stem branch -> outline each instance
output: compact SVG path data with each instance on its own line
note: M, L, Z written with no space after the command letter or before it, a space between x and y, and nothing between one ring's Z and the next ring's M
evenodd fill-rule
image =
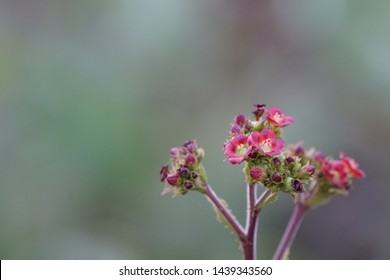
M241 225L233 215L223 204L220 199L209 185L205 185L205 191L204 193L212 204L217 208L224 217L235 232L237 235L240 241L242 242L246 239L246 235Z
M294 207L293 212L291 216L282 238L273 257L274 260L278 260L285 259L286 256L294 240L294 239L306 212L308 208L301 203L297 202Z

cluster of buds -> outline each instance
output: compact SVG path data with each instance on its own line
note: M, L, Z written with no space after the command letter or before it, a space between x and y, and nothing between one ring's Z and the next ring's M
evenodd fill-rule
M282 128L293 123L294 121L293 117L284 115L283 111L277 107L266 108L265 104L256 104L253 112L254 116L254 120L247 119L244 115L237 115L233 121L229 135L230 137L224 145L224 152L228 160L232 164L241 164L244 160L247 164L245 168L246 177L249 182L261 183L262 185L275 191L279 190L290 193L304 191L303 186L314 173L315 169L307 160L302 160L298 155L291 155L287 152L282 152L284 146L284 142L281 138L282 132Z
M195 140L185 142L181 147L175 147L170 150L170 165L165 165L160 168L160 178L161 182L165 182L166 186L162 194L172 192L175 194L185 194L190 190L202 191L207 180L204 168L201 162L204 157L204 152L202 148L199 148Z

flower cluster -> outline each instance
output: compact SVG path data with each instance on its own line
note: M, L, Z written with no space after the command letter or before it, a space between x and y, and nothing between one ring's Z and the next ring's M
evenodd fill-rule
M284 115L283 111L277 107L266 108L265 104L256 104L253 112L254 116L254 120L247 119L244 115L237 115L232 124L230 132L230 137L224 145L224 152L228 160L232 164L239 164L246 160L247 164L245 170L248 181L256 183L260 182L266 187L275 190L281 190L287 192L303 192L303 185L314 172L314 166L309 165L308 161L303 162L299 157L283 152L284 142L281 138L282 127L292 124L294 121L293 117Z
M173 191L176 194L185 194L190 190L196 190L201 191L203 188L202 184L206 183L206 177L204 169L201 162L204 156L204 152L202 148L199 148L195 140L185 142L181 147L175 147L170 150L170 165L165 165L160 168L160 180L166 183L166 187L163 192L163 194Z
M351 186L351 182L354 177L359 178L365 178L365 173L359 169L359 165L352 158L346 157L344 152L340 152L339 160L332 159L331 157L324 158L321 163L321 168L326 178L330 183L339 188L348 190Z
M232 124L230 134L231 138L224 144L224 152L231 164L239 164L245 160L259 156L274 156L279 155L284 147L284 141L279 138L281 133L281 127L292 124L294 120L293 117L284 115L281 109L276 107L272 107L268 110L264 104L256 104L253 112L255 120L246 119L245 116L240 114L236 116ZM262 117L265 112L266 117L264 120Z
M340 159L336 160L329 156L325 156L322 152L313 148L305 150L301 143L289 146L288 151L292 154L300 157L302 161L310 162L314 170L316 170L315 175L312 179L312 183L308 189L307 187L308 194L305 198L305 205L311 207L326 203L334 193L347 194L352 185L352 178L364 178L365 174L359 167L358 163L351 158L346 156L344 152L340 152Z

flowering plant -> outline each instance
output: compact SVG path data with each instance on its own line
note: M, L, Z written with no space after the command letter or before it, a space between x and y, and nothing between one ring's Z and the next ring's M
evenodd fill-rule
M290 248L306 212L311 209L326 203L336 194L346 195L352 187L352 178L364 178L365 174L359 167L358 163L341 152L340 159L336 160L313 148L305 149L301 143L285 147L282 137L284 127L293 124L294 118L290 116L286 116L280 108L276 107L266 108L265 104L256 104L253 113L255 119L249 119L240 114L235 117L231 125L228 138L224 145L224 153L231 164L236 165L244 163L244 173L247 185L247 215L245 229L238 221L227 206L226 202L218 197L209 184L202 163L205 154L203 149L198 146L195 140L185 142L182 146L170 149L170 164L163 166L160 171L160 180L165 183L163 194L171 192L175 195L184 194L195 191L204 195L213 206L220 220L224 222L236 235L240 243L244 259L256 259L256 241L258 217L264 206L275 200L280 193L285 193L291 196L295 205L292 215L274 255L273 259L284 259L288 258ZM264 189L263 193L258 197L257 192L259 187Z

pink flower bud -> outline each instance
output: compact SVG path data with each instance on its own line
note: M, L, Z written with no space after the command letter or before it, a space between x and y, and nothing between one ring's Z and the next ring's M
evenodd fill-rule
M178 184L180 178L178 174L172 174L168 175L166 179L167 179L167 181L170 185L175 186Z
M294 153L296 156L303 157L305 154L304 145L303 147L302 143L298 143L294 148Z
M245 124L246 120L245 116L241 114L240 114L236 116L235 120L235 124L240 125L238 126L243 126Z
M313 175L315 171L315 167L312 165L310 165L306 167L305 170L309 175L309 176Z
M196 159L194 155L192 154L187 154L185 158L185 164L190 165L190 164L194 164L196 163Z
M237 135L241 133L241 127L239 125L235 124L234 124L231 129L231 133L234 135Z
M261 169L257 167L252 167L250 170L250 174L251 178L258 181L263 176L265 172Z
M180 152L179 148L173 147L175 148L171 148L170 152L170 156L173 158L177 158L178 157Z
M315 161L317 162L321 162L325 159L325 155L320 151L315 151L313 155L314 162Z

